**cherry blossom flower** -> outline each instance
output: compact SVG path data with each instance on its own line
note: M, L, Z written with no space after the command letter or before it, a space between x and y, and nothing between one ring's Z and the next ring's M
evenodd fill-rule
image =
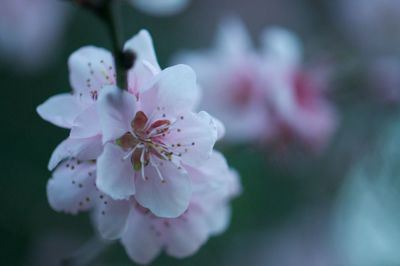
M123 92L115 86L115 75L112 57L110 53L100 48L90 47L81 48L70 57L69 63L71 84L74 90L72 94L63 94L52 97L38 108L38 112L44 119L62 127L71 129L69 137L56 148L49 162L49 168L53 169L59 162L68 157L75 157L81 160L97 160L97 187L112 198L118 200L127 199L134 195L142 206L151 210L155 215L169 218L179 216L187 209L192 193L190 178L186 168L192 166L199 167L208 160L215 142L223 133L223 125L205 112L196 113L192 111L198 102L199 92L194 72L190 67L182 65L174 66L161 71L157 63L150 36L146 31L142 31L126 43L125 50L134 51L137 55L135 66L128 72L128 90Z
M189 4L189 0L165 0L161 1L157 0L129 0L134 6L142 11L152 15L158 15L162 16L169 15L173 15L178 13L184 9Z
M319 147L326 143L335 127L336 117L332 107L325 98L323 90L326 82L321 74L308 71L303 67L300 43L294 35L288 31L277 27L267 29L262 36L262 50L258 52L252 47L250 38L241 22L234 19L228 19L222 24L217 37L216 47L212 51L184 53L178 56L176 61L186 63L192 66L198 75L199 82L204 90L204 98L202 106L214 114L223 121L227 129L227 139L233 142L261 140L274 141L288 135L299 139L307 144Z
M19 69L34 70L38 68L48 61L51 52L58 49L51 49L56 46L60 39L68 10L68 8L60 2L49 0L3 0L1 4L0 13L0 57L6 61L18 65Z
M96 186L96 164L92 161L80 161L74 158L70 158L59 165L53 173L53 177L49 180L47 190L50 203L55 210L70 213L75 213L87 210L93 210L94 222L101 236L107 239L120 239L131 259L139 263L150 263L163 249L170 256L180 258L192 255L206 242L209 236L219 234L226 230L230 219L230 213L229 200L240 193L240 186L236 172L228 168L227 164L223 156L217 152L213 152L210 159L206 162L202 168L188 167L193 187L193 192L189 206L178 218L161 218L139 204L134 197L124 200L114 200L99 190Z

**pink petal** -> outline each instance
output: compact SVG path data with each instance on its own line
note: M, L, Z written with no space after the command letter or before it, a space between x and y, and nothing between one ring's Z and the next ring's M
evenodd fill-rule
M52 170L64 159L74 157L81 160L95 160L100 155L102 151L102 147L101 136L97 136L90 138L78 139L74 139L68 138L59 144L56 148L52 154L48 165L48 169Z
M128 217L130 209L132 206L132 202L128 200L114 200L109 197L105 195L101 194L98 200L99 202L95 214L95 221L100 234L103 238L113 240L121 237L125 229L126 224Z
M157 61L156 55L154 49L152 38L147 30L141 30L139 33L126 42L124 46L124 50L127 51L126 50L134 52L136 56L136 62L146 61L152 65L157 71L161 71L161 70Z
M48 181L47 188L47 193L49 202L52 208L57 211L62 211L68 213L76 214L77 212L87 210L93 207L96 198L97 192L94 179L96 164L89 162L80 162L72 159L62 163L54 172L52 178Z
M125 91L123 91L114 86L104 87L99 99L97 108L100 120L101 128L102 128L103 140L104 143L108 141L115 140L120 137L125 133L130 131L130 124L135 115L136 108L136 104L135 99L133 95Z
M208 226L203 213L199 209L190 207L185 214L180 217L173 220L170 224L169 228L165 231L166 237L165 236L166 253L169 255L180 258L186 257L194 254L207 239L209 230Z
M141 264L147 264L151 262L161 251L162 243L160 239L157 235L156 231L152 230L152 221L150 215L152 214L147 214L135 209L131 211L128 220L126 230L122 236L121 241L127 252L130 258L134 261Z
M101 134L101 130L96 104L93 104L79 114L73 122L73 125L71 129L70 136L72 138L88 138Z
M199 101L200 93L196 80L196 76L193 70L189 67L185 65L178 65L171 67L164 70L157 75L147 89L143 91L139 98L140 106L138 107L150 117L154 117L154 119L161 118L165 114L169 117L174 117L183 112L193 110Z
M219 28L217 39L218 54L223 54L227 57L238 58L236 57L241 56L252 49L251 39L248 32L243 23L240 19L233 17L229 17L222 22Z
M51 97L46 101L42 104L37 107L37 111L40 116L45 120L54 124L60 127L67 128L71 128L73 122L76 117L81 111L83 107L76 99L73 95L65 93L66 94L61 94Z
M106 85L116 85L114 62L111 53L104 49L91 46L87 46L79 49L71 55L68 61L68 64L70 72L70 82L77 97L83 102L88 104L96 101L102 87Z
M179 156L182 162L189 165L198 166L208 160L210 156L218 134L216 128L212 123L212 118L205 113L197 114L189 112L182 115L178 115L177 120L170 129L171 133L166 135L163 141L170 147L174 154Z
M112 198L116 200L127 199L135 193L134 172L133 167L131 163L130 157L123 159L126 154L121 148L111 143L107 143L104 147L104 151L103 152L97 161L97 175L96 184L100 190L107 194Z
M178 169L175 165L168 161L162 161L153 157L151 158L156 166L149 165L144 169L145 177L143 178L138 175L136 179L136 199L142 206L151 210L156 216L168 218L173 218L178 216L184 212L187 208L192 194L191 186L191 182L188 175L183 171ZM159 169L160 174L157 172L156 167Z

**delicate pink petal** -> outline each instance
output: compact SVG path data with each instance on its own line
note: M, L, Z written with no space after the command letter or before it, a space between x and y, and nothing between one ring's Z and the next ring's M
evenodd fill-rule
M102 147L101 136L97 136L90 138L78 139L74 139L68 138L59 144L56 148L52 154L48 165L48 169L52 170L64 159L74 157L80 160L95 160L100 155L102 151Z
M153 158L152 159L155 165L149 165L144 169L145 177L143 178L138 175L136 179L136 186L137 188L135 197L142 206L151 210L156 216L168 218L173 218L178 216L186 210L189 204L190 198L192 193L190 180L188 175L183 171L178 169L175 165L168 161L164 161ZM156 168L160 169L158 174Z
M157 118L163 117L164 113L168 117L173 117L182 112L193 110L196 106L199 100L200 92L196 80L196 76L193 70L189 67L185 65L177 65L166 69L159 73L154 79L153 83L140 95L139 100L141 104L139 107L145 113L152 117Z
M54 171L53 176L48 182L47 187L47 193L49 202L52 208L56 210L74 214L78 212L92 208L97 194L94 178L95 172L95 164L90 162L80 162L72 159L64 162Z
M211 211L210 212L207 216L207 222L209 229L209 233L212 235L216 235L220 234L226 230L229 225L229 224L231 217L231 209L227 203L223 203L225 204L217 204L213 206L209 206Z
M212 123L212 118L206 113L196 114L189 112L184 115L178 115L177 120L170 129L171 133L167 135L163 140L171 149L175 155L179 156L182 162L186 164L198 166L208 160L210 156L217 137L217 132L216 128Z
M144 213L137 209L133 209L130 214L128 220L126 230L122 236L121 240L130 258L137 263L146 264L150 263L161 251L162 243L156 231L152 229L152 221L149 214Z
M123 91L114 86L105 87L102 92L99 99L97 108L100 120L102 130L103 138L103 142L114 140L120 137L125 133L130 131L130 124L135 114L135 109L136 105L134 96L126 91Z
M116 85L114 63L111 53L104 49L91 46L87 46L79 49L71 55L68 61L68 64L70 72L70 82L77 97L84 103L91 103L96 100L103 86L108 85Z
M99 197L99 203L96 209L95 216L95 221L100 234L103 238L113 240L121 237L125 229L126 224L128 217L130 209L132 206L132 202L128 200L114 200L109 197L105 195L101 194Z
M285 29L277 27L272 27L267 30L263 33L262 38L264 48L264 52L270 61L271 60L275 63L286 65L296 65L301 62L302 54L302 49L301 44L297 37L291 32Z
M67 128L71 128L73 122L76 117L81 111L83 109L82 105L78 102L74 96L70 94L60 94L50 98L42 104L37 107L37 111L40 116L45 120L54 124L61 127Z
M166 253L170 255L175 257L182 258L194 254L207 239L209 230L203 213L199 209L190 207L185 214L171 222L167 232L166 230Z
M74 121L71 129L70 136L72 138L88 138L101 134L101 130L96 104L93 104L79 114Z
M152 65L146 61L136 61L133 69L131 69L128 73L128 91L134 95L137 96L145 89L151 84L152 80L156 74L158 74L160 70Z
M152 38L147 30L141 30L140 32L125 43L124 48L125 52L127 50L134 52L136 56L136 62L146 61L152 65L157 71L161 71L160 67L159 67L154 49L153 44Z
M112 198L116 200L122 199L126 199L135 193L134 172L130 157L124 158L126 154L120 147L110 143L108 143L104 146L104 150L102 154L98 159L97 164L97 175L96 184L100 190L107 194Z
M241 56L252 48L251 39L244 25L240 19L233 17L231 17L224 20L219 28L217 39L218 54L223 54L227 57L236 57Z

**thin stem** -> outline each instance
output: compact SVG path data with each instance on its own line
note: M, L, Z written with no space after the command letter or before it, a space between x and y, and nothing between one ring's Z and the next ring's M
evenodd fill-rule
M117 84L121 89L127 89L127 70L124 64L124 53L122 48L122 44L119 32L118 31L118 24L116 20L118 16L114 16L113 1L109 1L105 4L104 13L100 18L104 21L107 27L111 37L112 44L115 63L116 68Z
M119 32L117 23L118 13L115 17L114 11L113 4L119 1L107 0L99 0L96 2L89 0L75 0L79 5L85 8L95 14L98 18L104 22L108 30L111 37L114 58L116 70L116 79L118 87L122 89L127 89L127 72L133 64L134 58L131 53L126 54L123 50L122 44Z
M72 254L68 257L62 260L60 263L61 266L82 266L87 265L94 260L94 259L114 242L110 241L106 241L102 240L95 236L84 244Z

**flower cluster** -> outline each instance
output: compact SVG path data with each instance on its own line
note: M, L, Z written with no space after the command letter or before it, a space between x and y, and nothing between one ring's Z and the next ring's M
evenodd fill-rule
M274 27L265 30L262 36L262 48L260 53L256 52L251 44L250 38L241 22L232 18L224 21L220 28L215 47L212 51L196 52L188 52L178 55L175 60L192 66L198 75L200 84L204 89L204 99L203 106L218 116L226 126L228 140L235 142L260 140L270 142L283 141L298 139L312 149L321 149L328 140L336 125L336 114L324 94L327 81L325 73L307 70L302 63L302 50L300 42L292 33L282 28Z
M124 50L134 52L136 56L135 64L127 73L127 91L117 87L114 61L111 53L103 49L94 47L83 47L69 57L70 82L74 92L54 96L38 107L37 111L42 118L58 126L70 129L69 137L54 150L49 163L49 169L54 171L47 187L48 199L53 209L73 214L87 210L93 210L95 224L101 236L107 239L120 239L131 259L140 263L148 263L163 250L171 256L182 257L191 255L207 240L208 236L222 232L228 224L230 215L229 200L241 191L237 174L229 168L223 156L213 149L215 142L224 135L224 126L206 112L195 112L200 93L193 70L185 65L177 65L162 70L158 64L150 35L143 30L125 44Z

